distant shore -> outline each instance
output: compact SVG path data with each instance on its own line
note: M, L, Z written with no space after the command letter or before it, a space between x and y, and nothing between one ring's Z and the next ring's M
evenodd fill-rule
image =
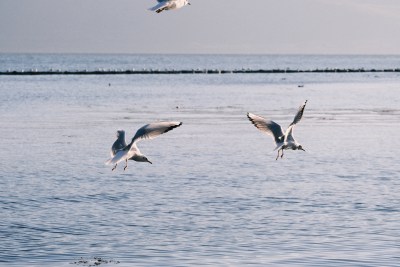
M93 70L52 70L45 71L41 70L16 70L0 71L0 75L105 75L138 74L246 74L269 73L368 73L391 72L400 72L400 68L378 69L369 69L359 68L355 69L349 68L350 69L340 68L327 68L325 69L312 69L308 70L298 69L237 69L233 70L215 69L184 69L180 70L170 69L161 70L157 69L144 69L138 70L132 69L128 70L120 69L109 70L105 69Z

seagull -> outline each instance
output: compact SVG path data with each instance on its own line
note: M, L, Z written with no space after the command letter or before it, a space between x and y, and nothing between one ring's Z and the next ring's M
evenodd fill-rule
M124 170L128 167L128 160L133 160L139 162L147 162L152 164L145 155L142 154L137 146L137 142L148 139L153 139L164 133L169 131L182 125L182 122L169 121L171 122L156 122L145 125L138 130L128 145L126 145L125 138L125 130L117 130L117 139L112 146L111 151L111 158L104 163L107 165L114 165L113 170L117 167L118 163L125 161L126 163Z
M303 115L307 100L299 107L299 108L297 113L294 118L293 122L292 122L284 133L282 127L274 121L266 119L260 116L250 113L247 114L248 119L253 123L256 128L265 133L272 136L275 142L276 146L274 150L278 150L278 154L275 160L278 160L281 150L281 159L284 155L283 150L288 150L288 149L305 151L302 146L294 139L293 134L293 129L296 124L300 121Z
M157 0L158 4L155 6L149 9L149 10L154 11L158 13L163 12L161 11L168 10L177 9L181 8L186 5L192 5L187 1L189 0Z

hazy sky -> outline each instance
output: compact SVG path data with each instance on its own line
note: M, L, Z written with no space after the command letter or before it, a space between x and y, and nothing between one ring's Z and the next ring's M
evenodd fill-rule
M156 0L0 0L0 52L51 52L132 53L206 53L275 54L279 53L312 54L400 54L400 0L191 0L191 5L175 11L169 11L158 14L148 11L148 8L156 4Z

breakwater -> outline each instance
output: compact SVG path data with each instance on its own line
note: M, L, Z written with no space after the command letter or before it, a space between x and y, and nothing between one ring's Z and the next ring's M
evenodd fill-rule
M109 70L105 69L91 70L50 70L46 71L33 69L29 70L14 70L0 71L0 75L106 75L141 74L143 75L148 74L256 74L265 73L269 74L278 73L369 73L392 72L400 72L400 68L380 69L366 69L362 68L356 69L330 68L325 69L313 69L309 70L293 69L239 69L231 70L209 69L186 69L178 70L172 69L168 70L150 69L145 69L137 70L133 69L129 70L119 69Z

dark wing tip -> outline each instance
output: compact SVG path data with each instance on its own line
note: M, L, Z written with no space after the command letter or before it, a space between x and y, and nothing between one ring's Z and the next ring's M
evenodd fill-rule
M180 124L173 125L167 128L163 133L169 132L170 131L175 128L179 127L184 123L180 122L178 123Z
M247 118L251 121L249 122L253 122L251 123L256 126L255 122L254 122L253 118L251 118L249 111L247 114Z
M260 130L259 125L259 123L258 123L249 115L253 113L249 113L248 111L247 116L249 120L256 128ZM254 115L259 117L261 118L263 118L257 115L253 114Z
M251 115L258 116L252 113L248 112L247 111L247 116L249 120L253 122L254 120L251 116Z

